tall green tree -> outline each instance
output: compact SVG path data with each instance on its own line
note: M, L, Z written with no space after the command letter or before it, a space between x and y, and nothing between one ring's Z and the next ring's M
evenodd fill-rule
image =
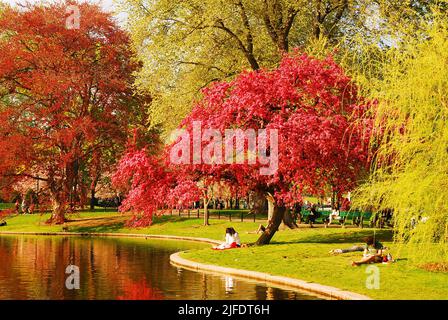
M117 0L121 8L128 12L129 27L134 45L143 66L136 83L140 90L149 91L154 98L150 108L152 124L162 124L165 130L174 129L192 108L193 100L198 99L200 90L214 81L229 79L243 71L276 66L284 53L295 47L305 47L317 39L324 37L336 43L353 21L358 21L356 11L360 9L358 1L348 0L323 0L315 1L293 0L135 0Z

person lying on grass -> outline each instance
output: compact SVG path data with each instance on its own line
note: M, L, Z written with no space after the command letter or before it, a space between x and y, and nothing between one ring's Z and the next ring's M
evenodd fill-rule
M349 248L343 249L333 249L328 252L331 254L339 254L351 252L363 251L365 250L365 246L363 245L355 245Z
M241 242L238 234L233 227L228 227L230 228L226 228L226 231L225 242L221 244L218 246L213 247L213 249L218 250L228 249L241 247Z
M256 234L263 233L266 229L266 227L262 224L261 223L256 231L249 231L246 233L251 234ZM268 226L271 223L271 219L268 220Z
M247 234L256 234L263 233L266 229L261 223L256 231L248 231Z
M362 245L355 245L349 248L343 249L333 249L328 252L331 254L341 254L351 252L360 252L365 250L366 248L366 244ZM383 250L387 250L389 248L385 247L384 246Z
M366 244L365 244L363 257L361 260L352 262L352 266L358 266L362 264L376 263L380 263L383 262L383 253L384 249L383 245L379 241L375 241L374 237L370 236L364 239Z

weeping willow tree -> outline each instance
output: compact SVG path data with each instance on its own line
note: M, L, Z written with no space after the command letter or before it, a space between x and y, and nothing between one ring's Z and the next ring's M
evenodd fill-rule
M381 52L381 60L373 59L366 70L375 70L370 73L363 69L358 79L369 90L369 95L377 101L375 108L374 133L372 142L375 152L371 177L354 194L354 205L361 207L372 207L377 211L393 209L394 217L395 240L399 245L399 250L406 249L408 258L420 261L448 261L448 60L448 20L445 13L434 10L432 14L425 16L409 33L409 25L401 27L398 23L394 27L395 37L390 39L391 47Z

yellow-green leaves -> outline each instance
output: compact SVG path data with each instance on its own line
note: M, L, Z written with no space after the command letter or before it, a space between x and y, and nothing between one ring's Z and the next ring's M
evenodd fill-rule
M214 81L229 79L244 70L275 67L281 58L282 52L295 47L305 48L313 39L321 36L335 40L346 26L354 21L353 15L357 0L324 0L318 1L294 0L117 0L120 10L124 10L128 13L129 29L138 57L143 63L143 70L138 74L137 89L151 93L154 99L150 109L152 125L162 125L166 132L176 127L191 109L194 101L200 97L200 90ZM316 36L317 29L320 36Z
M417 244L419 249L413 253L414 257L436 260L448 258L448 112L447 104L448 84L448 18L439 12L420 21L418 33L413 29L406 31L404 24L397 28L400 36L395 47L389 50L381 67L382 78L370 83L370 94L379 100L376 112L376 128L381 134L381 142L373 174L369 182L358 190L357 205L373 205L377 210L393 208L398 241Z

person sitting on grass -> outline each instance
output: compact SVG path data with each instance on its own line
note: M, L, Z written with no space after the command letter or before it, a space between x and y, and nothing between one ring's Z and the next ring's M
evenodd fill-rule
M241 246L241 242L238 234L233 227L228 227L230 228L226 228L226 231L225 242L218 246L213 247L213 249L219 250L242 247Z
M370 236L364 239L366 244L365 243L363 258L359 261L354 261L352 262L352 266L358 266L362 264L379 263L383 262L383 252L384 248L382 244L378 241L375 241L374 237Z

